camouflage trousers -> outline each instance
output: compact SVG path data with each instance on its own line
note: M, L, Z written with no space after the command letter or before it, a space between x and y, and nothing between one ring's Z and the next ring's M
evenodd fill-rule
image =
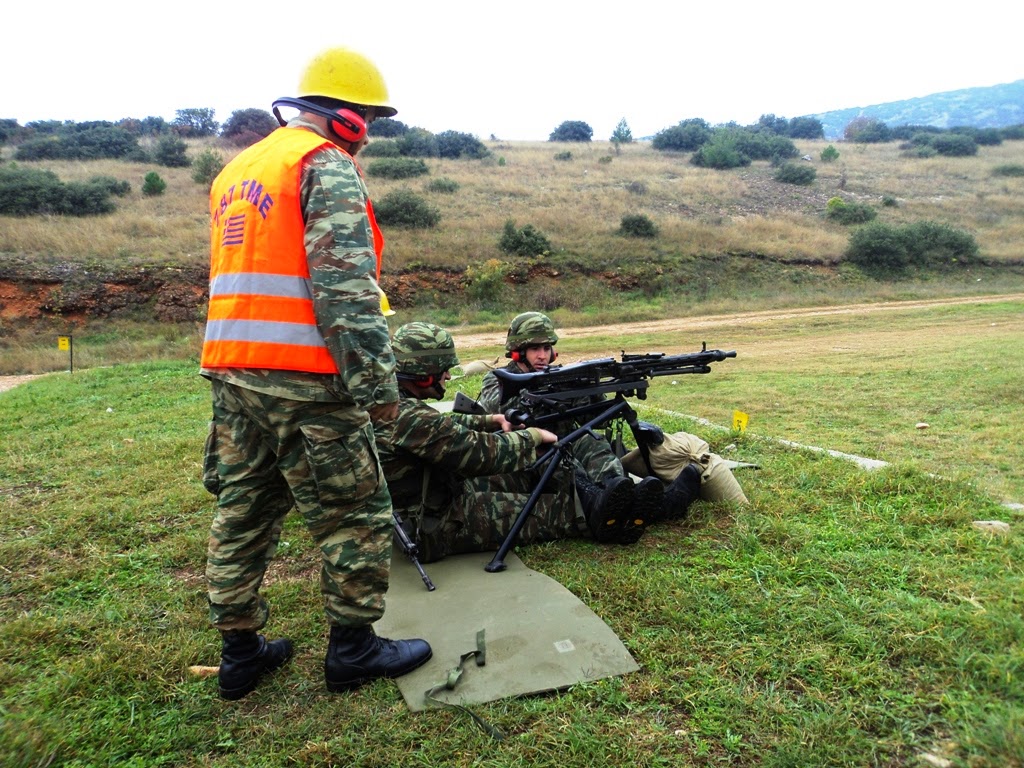
M609 441L602 436L595 437L585 434L572 444L572 457L577 468L583 472L594 482L602 483L610 478L624 476L625 472Z
M239 387L214 379L212 383L213 416L206 444L203 483L218 499L209 538L206 573L211 622L219 629L260 629L269 617L269 606L259 593L266 569L277 549L285 516L295 506L321 553L320 586L329 622L343 626L366 626L382 617L389 578L392 532L391 501L376 452L371 424L366 412L348 404L286 400Z
M451 480L450 502L446 508L426 515L407 531L418 544L422 562L436 561L448 555L497 550L508 534L539 480L539 475L533 471L505 475ZM539 495L535 505L516 538L516 544L529 544L588 535L586 521L576 503L572 473L559 468Z

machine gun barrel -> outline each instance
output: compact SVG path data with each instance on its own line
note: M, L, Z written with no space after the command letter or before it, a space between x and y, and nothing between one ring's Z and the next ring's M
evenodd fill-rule
M398 513L392 510L393 523L395 532L404 553L412 563L417 570L428 591L434 591L436 588L429 576L426 572L419 560L417 545L413 542L404 529L402 521Z

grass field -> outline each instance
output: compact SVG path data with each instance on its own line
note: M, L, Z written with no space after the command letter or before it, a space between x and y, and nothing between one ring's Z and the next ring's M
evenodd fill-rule
M495 743L457 711L408 712L394 684L381 681L350 695L328 696L321 680L326 631L315 582L315 552L298 519L291 517L263 590L275 609L267 632L295 640L297 657L241 703L222 702L214 681L189 674L189 665L215 663L220 643L206 623L203 566L212 501L200 484L200 455L209 408L207 387L187 357L55 373L0 395L0 764L15 766L559 766L1024 766L1024 514L1000 502L1024 500L1020 430L1024 302L1006 302L812 318L743 320L684 333L564 338L559 347L575 358L628 351L689 351L701 341L739 353L704 376L656 383L640 414L667 427L700 434L724 455L761 465L737 472L750 506L698 503L687 520L658 525L633 547L602 547L580 539L521 549L524 562L570 588L617 632L641 666L640 672L547 695L496 702L476 710L508 735ZM780 438L890 461L889 467L871 472L826 454L783 447ZM751 416L744 434L669 414L679 412L728 427L734 409ZM971 525L977 519L1009 522L1008 535L989 534ZM462 379L458 387L475 394L480 379Z

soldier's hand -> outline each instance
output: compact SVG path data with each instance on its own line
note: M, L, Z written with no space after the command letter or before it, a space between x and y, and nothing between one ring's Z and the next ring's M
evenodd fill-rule
M515 429L522 428L523 425L515 425L507 420L507 418L502 414L492 414L491 419L492 423L500 427L502 431L507 433Z
M389 403L378 404L367 409L371 421L375 423L391 421L397 417L398 413L398 401Z
M534 443L538 446L546 444L552 444L558 441L558 436L548 430L534 427L530 427L528 431L534 439Z

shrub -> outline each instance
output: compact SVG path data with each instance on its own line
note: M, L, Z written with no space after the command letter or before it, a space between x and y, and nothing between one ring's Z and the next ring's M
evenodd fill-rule
M549 136L549 141L576 142L589 142L592 140L593 130L588 124L582 121L563 121Z
M402 135L409 131L409 127L401 121L390 118L380 118L372 121L368 129L368 135L375 138L394 138Z
M691 157L691 163L697 166L718 169L725 169L749 166L752 162L750 157L742 153L737 146L736 135L725 131L717 133L706 143L701 146Z
M81 216L108 213L116 208L110 199L111 187L122 188L122 183L112 179L97 178L85 183L75 183L63 184L53 172L35 169L24 169L13 165L0 168L0 214L19 216L42 215L64 215Z
M1024 165L1016 164L1004 164L993 168L992 173L994 176L1015 177L1019 177L1024 176Z
M203 184L208 190L211 187L213 182L224 166L224 162L221 155L209 149L205 149L194 160L192 166L192 177L193 181L199 184Z
M833 162L839 158L840 154L838 150L830 143L820 154L820 158L822 162L829 163Z
M110 199L110 191L103 185L89 182L85 183L78 183L72 182L65 185L62 212L71 215L80 216L105 214L115 211L115 205Z
M849 141L857 143L877 143L891 141L891 130L886 123L878 119L866 117L858 117L851 121L844 130L844 138Z
M790 120L785 133L789 138L810 139L818 139L824 137L824 129L823 125L819 119L811 117L797 117Z
M619 234L630 237L649 238L657 237L658 229L652 220L645 215L641 214L635 215L627 215L622 217L620 225Z
M167 167L188 167L192 164L186 154L187 146L183 139L175 135L168 135L160 138L153 152L153 159L157 164Z
M433 133L421 128L412 128L407 131L397 138L400 154L409 157L439 157L439 151L438 139Z
M121 197L128 195L131 191L131 186L129 182L124 180L119 180L109 176L98 176L90 179L88 183L98 186L106 190L109 194Z
M367 174L371 176L396 180L411 178L427 174L429 170L426 164L421 158L384 158L373 161L366 167Z
M712 130L708 123L702 119L695 118L682 121L675 126L662 130L655 135L652 141L652 148L662 151L682 151L695 152L711 138Z
M157 196L163 194L166 188L166 182L161 178L157 172L151 171L145 175L142 190L143 194L150 196Z
M119 128L108 122L97 121L84 123L58 124L54 131L47 131L24 142L16 148L15 159L22 160L61 159L78 159L85 160L109 158L114 159L124 158L139 147L137 137L123 128Z
M618 122L609 140L614 144L629 143L633 143L633 137L631 131L624 117Z
M460 184L455 180L445 177L441 177L429 181L426 185L426 190L430 192L450 194L459 190Z
M628 192L637 195L643 195L647 193L648 189L647 184L642 181L634 181L627 184L626 188Z
M569 151L564 151L557 153L553 156L556 161L571 161L572 157L572 153Z
M598 158L598 164L609 164L613 162L612 156L608 155Z
M844 225L860 224L868 222L877 217L877 211L867 204L856 202L849 203L839 197L833 197L828 202L826 208L826 218L833 220Z
M977 259L978 249L974 236L945 224L924 221L914 223L901 228L878 222L871 223L859 228L852 233L846 254L848 260L866 270L882 273L900 273L910 266L945 269L955 266L971 264Z
M977 154L978 150L978 146L974 139L969 135L949 133L933 136L929 145L938 153L945 156L969 156Z
M381 140L375 140L367 144L360 152L361 157L399 157L401 154L400 148L397 141L392 139L385 139Z
M406 228L430 228L436 226L441 218L440 212L435 208L431 207L424 199L408 189L402 187L386 195L373 207L377 221L382 224Z
M497 259L490 259L478 266L469 265L465 270L466 292L469 297L485 304L498 304L505 293L505 278L509 271L509 265Z
M883 207L898 207L898 200L894 196L890 195L883 195L882 199L882 203Z
M531 256L546 254L552 250L551 245L546 236L528 223L523 228L517 229L513 220L507 220L504 226L503 232L498 245L503 252L514 255Z
M797 185L808 186L814 182L816 178L816 170L811 166L792 163L783 163L776 171L774 175L774 179L779 182Z
M480 159L490 155L489 151L483 143L473 135L449 130L436 135L439 157L455 159L463 157L474 159Z

